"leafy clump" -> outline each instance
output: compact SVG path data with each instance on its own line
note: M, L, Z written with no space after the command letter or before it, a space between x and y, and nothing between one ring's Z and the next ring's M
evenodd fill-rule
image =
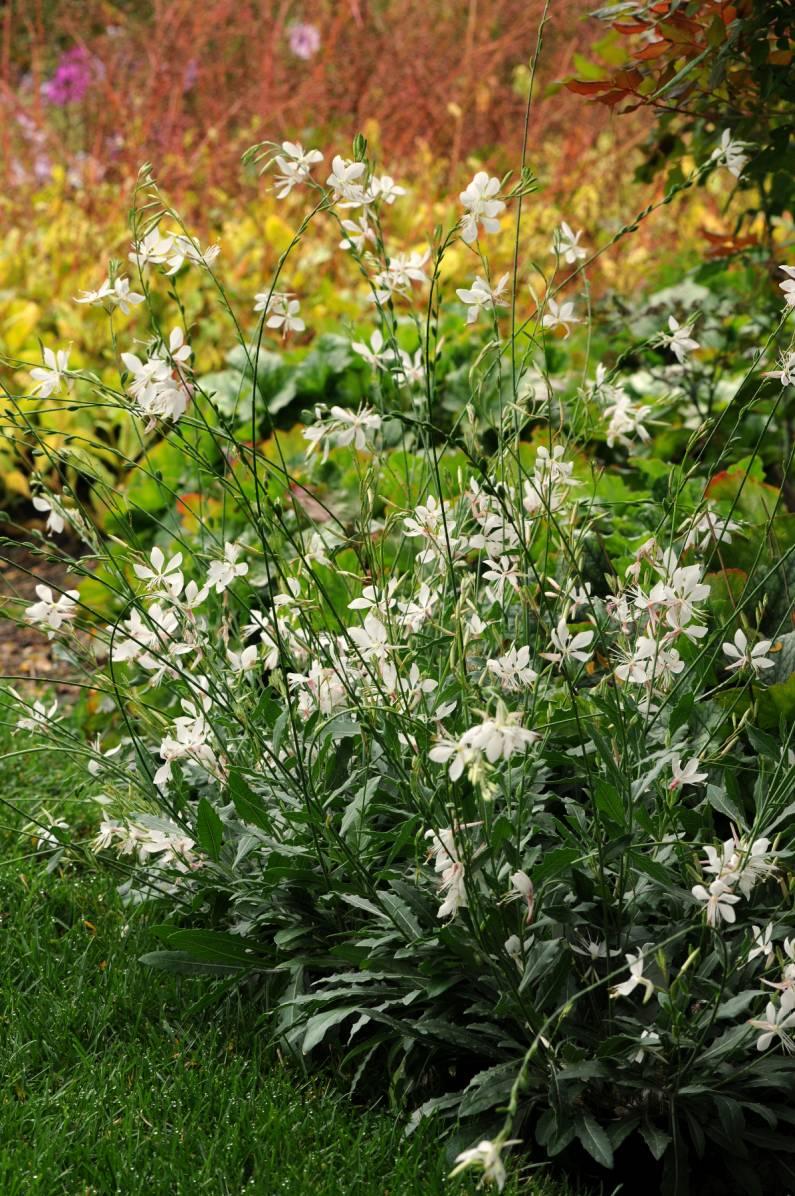
M44 630L102 696L86 723L101 738L85 748L103 815L94 846L129 861L128 898L160 905L159 945L144 960L175 971L258 979L273 1036L296 1053L331 1052L352 1083L383 1075L416 1112L459 1122L460 1163L502 1186L508 1137L573 1165L661 1167L669 1190L681 1192L700 1158L760 1192L760 1152L777 1167L790 1139L795 928L791 897L793 714L790 576L795 537L789 502L792 354L784 335L793 290L786 268L784 316L774 314L770 290L745 326L698 290L655 298L609 343L575 291L594 255L565 224L549 249L554 268L490 278L486 239L504 219L520 219L537 182L525 168L513 184L479 171L461 196L461 219L421 249L392 250L385 225L402 189L375 171L360 137L353 158L334 157L323 185L317 156L292 143L257 148L251 159L276 164L280 190L306 189L313 201L269 288L256 297L260 328L210 380L197 375L177 302L145 351L122 354L122 387L82 374L98 400L125 414L143 441L126 502L98 476L88 508L60 443L41 437L38 450L64 481L58 494L38 488L56 536L68 521L85 544L82 587L58 595L43 585L23 616ZM293 372L262 343L267 327L286 338L306 323L286 276L313 219L335 221L374 323L366 339L324 338ZM133 227L143 296L175 266L161 246L159 192L144 177ZM473 254L473 280L450 295L441 279L452 246ZM214 271L214 258L183 230L178 273ZM284 434L272 420L299 393L313 394L303 425ZM56 397L73 377L56 357L36 376ZM25 729L57 738L59 725L42 709ZM133 500L136 485L157 487L157 504ZM171 465L149 459L147 435Z

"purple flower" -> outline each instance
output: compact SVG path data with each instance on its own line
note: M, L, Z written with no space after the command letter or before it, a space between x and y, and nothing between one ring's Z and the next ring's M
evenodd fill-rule
M291 50L296 57L307 60L313 57L320 48L321 42L320 33L315 25L304 23L293 24L289 29L289 45Z
M62 106L79 101L84 97L92 82L92 71L90 57L87 51L81 46L74 46L61 55L54 74L51 79L42 85L42 94L53 105Z

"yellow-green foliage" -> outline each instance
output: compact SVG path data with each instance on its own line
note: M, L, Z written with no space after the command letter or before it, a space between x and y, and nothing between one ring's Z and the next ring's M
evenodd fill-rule
M150 337L142 307L125 316L74 303L79 290L96 289L107 275L110 260L115 258L136 286L135 268L129 261L128 197L108 183L87 197L71 190L61 176L32 197L25 216L0 220L0 384L18 399L31 391L31 376L21 363L39 364L42 346L70 349L70 369L92 369L111 387L119 386L118 352ZM541 190L524 201L520 260L536 262L540 271L520 281L519 310L531 307L530 285L536 294L543 293L553 231L563 218L584 232L583 241L591 250L606 243L652 196L630 180L632 161L624 158L616 171L616 146L603 135L586 161L567 162L563 145L547 144L544 161L530 163L542 182ZM197 196L185 196L187 223L205 239L222 243L217 270L242 327L254 329L253 295L268 286L280 254L287 248L306 210L307 194L295 193L287 202L274 199L267 177L252 184L248 197L235 199L213 192L201 209ZM354 264L339 247L339 234L328 217L321 217L312 234L293 251L279 283L299 295L309 331L361 329L361 306L356 297L364 284ZM680 253L691 247L703 227L721 227L709 187L658 211L642 228L598 260L590 274L595 291L619 283L623 292L646 283L651 261L659 261L659 241L675 242ZM21 405L26 417L46 434L48 446L59 453L69 443L74 464L79 464L82 440L96 441L95 430L100 428L109 450L92 449L93 468L108 479L119 473L118 454L134 458L141 428L117 410L75 405L56 399L25 398ZM423 249L434 226L450 227L458 217L457 189L442 196L431 157L397 173L411 193L387 211L387 241L401 250ZM234 339L227 319L220 314L213 281L205 271L190 270L175 281L185 312L198 375L218 368ZM0 423L0 497L28 496L34 439L22 424L5 416ZM483 269L474 251L457 242L445 255L440 284L446 297ZM502 234L489 242L492 275L511 268L516 211L512 204L504 216ZM472 159L462 167L461 186L482 163ZM154 285L165 299L169 281L160 277Z

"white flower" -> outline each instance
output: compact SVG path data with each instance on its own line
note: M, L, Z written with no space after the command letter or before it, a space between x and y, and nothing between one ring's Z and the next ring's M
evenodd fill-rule
M642 1063L647 1050L660 1045L660 1036L654 1031L644 1029L641 1033L639 1041L639 1049L633 1057L633 1061L637 1063Z
M112 285L109 280L105 280L97 291L83 291L75 301L91 305L103 306L109 313L118 308L125 314L129 314L132 307L144 302L145 296L131 290L129 280L125 277L117 277Z
M43 352L44 366L31 368L31 377L37 382L31 393L40 397L47 398L66 385L67 389L71 386L71 381L66 375L70 350L58 350L54 352L51 348L44 347Z
M423 252L415 251L408 254L396 254L389 257L387 267L375 275L373 279L374 290L368 298L379 303L385 303L397 294L409 296L412 282L428 282L424 267L430 258L430 250Z
M258 658L258 649L256 645L249 645L238 652L230 649L227 650L227 655L231 668L236 672L241 673L251 669L257 664Z
M446 895L438 911L437 917L454 917L460 908L467 908L467 897L464 878L465 874L464 863L459 859L452 828L445 828L438 831L428 830L424 837L431 840L435 859L435 871L441 874L440 891Z
M517 692L524 688L531 686L537 678L537 674L530 666L530 648L527 644L519 648L513 645L505 654L498 658L489 660L487 664L488 671L493 674L503 689L509 692Z
M772 641L768 640L760 640L749 652L747 635L739 628L735 633L733 643L724 642L722 646L724 654L734 662L726 666L728 671L749 669L756 675L765 670L775 667L775 662L768 658L766 654L771 647Z
M389 648L387 630L383 623L371 612L366 615L363 628L352 627L348 629L348 635L364 659L369 660L374 658L381 659L385 656Z
M521 712L508 712L498 706L497 715L492 719L488 719L466 731L462 737L462 742L477 752L482 752L490 763L494 763L501 759L508 760L515 752L525 752L541 738L538 733L524 728L519 724Z
M391 176L385 175L378 178L373 176L370 186L370 193L374 199L379 199L391 206L397 198L406 194L406 189L396 184Z
M578 244L583 231L579 231L575 234L567 222L562 221L560 227L554 231L551 253L562 256L568 264L573 265L587 256L587 250Z
M501 1158L501 1151L506 1147L517 1144L519 1140L510 1140L503 1143L486 1140L482 1140L474 1147L463 1151L457 1155L455 1161L456 1165L450 1174L450 1178L457 1176L467 1169L474 1167L482 1169L483 1173L482 1182L496 1185L499 1192L503 1190L506 1180L506 1170Z
M494 176L490 178L485 171L479 171L459 197L466 211L461 221L461 238L469 245L478 238L478 223L480 223L484 232L491 233L499 231L500 224L497 218L506 206L504 202L496 198L500 189L500 180Z
M761 955L765 957L765 963L769 964L774 954L774 950L772 944L772 935L773 927L772 923L768 923L764 930L760 927L756 925L752 925L752 933L754 945L748 952L747 959L749 963Z
M310 174L312 167L323 160L323 154L317 150L311 150L305 151L299 143L284 141L281 146L282 154L275 155L275 161L282 174L276 176L274 189L277 198L281 199L289 195L293 187L306 181Z
M580 318L575 315L573 302L567 301L559 305L554 298L550 297L546 301L546 309L542 318L542 326L557 330L559 328L563 328L565 338L569 335L570 325L580 323Z
M788 1032L789 1028L795 1025L795 988L788 988L782 993L778 1009L772 1001L767 1004L764 1019L752 1019L749 1024L762 1032L756 1043L757 1050L764 1052L777 1038L787 1053L795 1053L795 1042Z
M372 333L369 346L366 342L352 342L351 347L366 362L374 368L380 370L385 370L390 362L394 360L394 352L392 347L385 347L383 336L380 330L376 329Z
M647 405L636 406L624 390L616 389L614 393L615 402L605 407L604 413L609 422L606 434L607 445L612 448L617 442L627 448L633 448L632 438L636 437L644 443L650 441L650 435L644 423L653 409Z
M223 593L236 578L248 574L248 563L237 561L243 549L239 543L226 542L224 546L224 554L221 560L212 561L207 575L207 584L210 588L214 588L217 594Z
M795 350L783 351L779 359L778 364L780 368L776 371L767 372L764 376L778 379L783 387L795 385Z
M723 131L720 144L712 153L712 160L722 162L733 176L739 180L749 159L748 155L744 151L749 147L748 143L732 138L731 130L727 128Z
M461 288L456 290L456 294L463 304L467 306L467 324L475 323L482 311L487 310L493 311L501 300L510 276L505 272L493 287L483 278L479 276L475 278L470 288Z
M551 634L551 638L554 651L539 654L557 665L571 659L584 663L590 659L592 652L588 651L594 636L594 631L587 631L578 633L572 637L565 620L561 619Z
M699 343L689 335L689 327L680 325L674 316L670 316L668 322L670 334L659 333L659 343L669 348L679 363L683 364L688 353L699 348Z
M161 234L157 226L145 234L141 240L132 244L132 249L128 256L130 260L141 272L146 265L162 265L166 263L173 249L173 236Z
M343 201L340 206L347 207L357 207L369 202L370 198L365 191L363 185L366 168L366 163L343 159L340 155L336 155L332 162L332 171L325 182L331 188L337 201Z
M683 786L702 783L707 779L708 773L699 771L700 761L698 757L691 757L683 767L681 759L677 757L672 764L672 779L668 787L671 792Z
M728 545L732 543L732 532L740 530L742 525L729 518L722 518L708 509L687 525L688 529L684 547L685 552L695 545L702 554L707 551L712 544Z
M48 512L48 517L46 523L46 529L49 534L60 534L64 531L65 521L63 511L54 496L46 497L42 495L35 495L32 499L32 504L36 510L43 513Z
M168 260L169 269L165 273L172 276L187 262L209 269L220 254L220 245L216 244L202 252L198 241L185 235L175 234L173 238L172 253Z
M782 264L779 268L787 277L785 281L779 284L780 289L784 292L786 306L791 307L795 307L795 268Z
M717 926L722 920L733 924L736 919L736 912L733 907L741 898L732 893L728 885L724 880L717 878L711 882L708 889L703 885L693 886L691 890L693 896L699 901L705 903L707 924L711 926Z
M752 841L749 845L745 839L734 837L723 842L720 851L709 845L704 848L707 859L703 864L704 871L723 881L729 886L739 888L744 897L749 898L756 883L771 874L775 868L775 859L769 859L770 840L766 837L761 837Z
M266 322L267 327L274 329L281 329L284 337L291 332L300 332L305 330L306 326L304 320L299 316L300 306L299 300L274 292L266 309L270 314ZM258 304L263 295L257 295ZM261 309L255 305L255 310Z
M457 781L462 775L465 768L475 761L477 754L469 745L460 740L441 739L430 750L428 754L430 760L435 763L449 764L449 770L448 774L451 781Z
M311 443L306 456L311 455L322 441L327 441L324 457L328 454L328 447L332 443L341 448L352 444L359 452L370 448L372 435L381 429L381 417L370 408L363 406L356 412L336 406L331 406L329 413L329 418L305 429L302 436Z
M13 688L9 686L9 691L20 704L25 707L25 712L17 719L16 727L20 729L35 732L43 731L57 721L58 703L56 698L48 709L41 699L36 699L31 703L25 701Z
M147 590L154 593L162 593L176 599L183 589L184 578L180 568L182 561L182 554L178 553L166 563L163 551L157 545L151 549L150 558L151 567L134 563L133 569L136 576L147 583Z
M48 633L48 638L52 639L55 633L60 630L64 623L74 618L76 614L76 605L80 597L78 590L69 590L55 598L52 591L49 587L39 584L34 588L39 601L26 608L25 616L28 621L39 626Z
M642 986L645 992L644 999L644 1004L650 999L654 990L654 984L643 975L645 963L645 953L651 949L651 945L648 944L635 953L626 953L625 958L629 967L630 974L628 979L610 988L610 996L614 998L620 996L630 996L638 986Z
M375 231L369 224L366 211L357 220L345 219L340 222L345 235L339 246L342 249L348 251L352 249L361 254L364 250L368 242L376 245L376 236Z

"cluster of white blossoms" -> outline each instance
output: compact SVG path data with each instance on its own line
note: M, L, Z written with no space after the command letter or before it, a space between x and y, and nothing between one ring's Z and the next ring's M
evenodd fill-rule
M148 825L130 820L103 819L93 841L94 850L99 851L111 849L121 856L133 856L144 866L181 873L191 872L202 865L202 857L194 851L195 841L174 825Z
M707 925L716 926L722 921L734 924L736 917L734 906L743 898L749 899L756 884L770 876L775 871L775 859L770 850L770 839L763 837L748 841L737 836L724 842L720 850L708 845L704 849L707 857L702 866L705 873L713 877L708 885L698 884L692 888L692 895L705 906Z
M158 342L150 350L150 356L143 361L134 353L122 352L121 357L126 369L132 377L128 390L133 402L135 411L147 420L147 430L152 428L160 419L175 422L184 414L192 393L189 362L193 351L185 342L183 330L177 326L170 332L168 345Z

